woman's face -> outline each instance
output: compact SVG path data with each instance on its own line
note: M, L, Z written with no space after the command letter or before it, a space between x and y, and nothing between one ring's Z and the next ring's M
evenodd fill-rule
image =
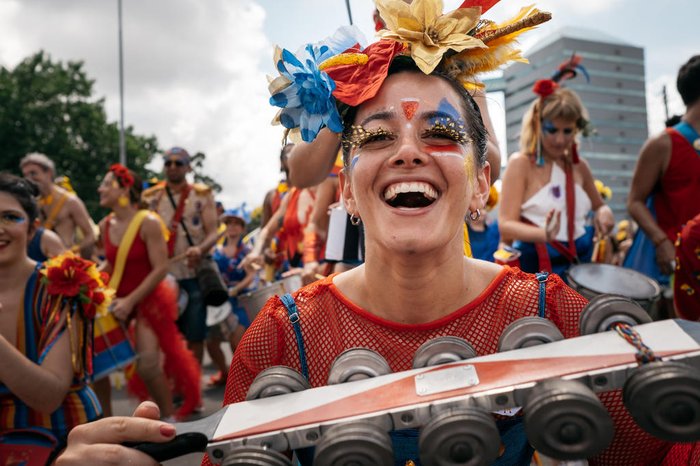
M98 189L100 207L112 208L118 205L118 200L121 195L128 195L125 189L119 186L119 184L112 173L108 171Z
M489 184L489 168L482 169L477 167L472 143L468 137L460 97L444 79L411 72L402 72L388 77L377 95L360 106L355 118L352 135L345 141L351 145L349 166L344 169L341 180L346 208L364 221L367 242L375 241L403 252L426 251L443 245L458 236L461 245L462 226L467 211L483 207Z
M11 194L4 192L0 192L0 264L15 264L20 260L26 258L27 245L31 232L31 221L19 202Z
M544 153L554 160L558 160L569 154L577 132L577 127L575 121L559 118L550 120L544 119L541 125L542 135L541 133L542 147Z

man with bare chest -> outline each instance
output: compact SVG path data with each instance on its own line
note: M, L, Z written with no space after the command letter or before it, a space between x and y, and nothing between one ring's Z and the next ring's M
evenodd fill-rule
M82 257L91 258L95 240L95 236L90 217L84 204L77 196L54 183L55 173L55 166L53 161L44 154L36 153L30 153L20 161L20 168L24 177L32 181L38 186L40 193L39 202L41 223L44 228L55 231L59 236L67 248L79 250Z

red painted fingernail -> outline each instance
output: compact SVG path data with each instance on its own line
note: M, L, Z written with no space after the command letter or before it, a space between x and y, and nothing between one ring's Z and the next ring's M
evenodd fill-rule
M161 425L160 428L160 433L164 436L166 437L170 437L174 436L176 432L176 428L174 426L165 424L167 425Z

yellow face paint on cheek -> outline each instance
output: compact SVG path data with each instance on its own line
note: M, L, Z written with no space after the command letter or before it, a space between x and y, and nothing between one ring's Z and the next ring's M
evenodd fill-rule
M468 182L471 189L474 190L477 184L476 175L476 170L474 158L473 154L470 152L468 152L464 160L464 167Z

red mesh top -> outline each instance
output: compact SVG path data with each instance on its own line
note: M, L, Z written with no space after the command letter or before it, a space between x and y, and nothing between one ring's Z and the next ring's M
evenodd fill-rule
M146 245L138 232L128 253L123 274L116 293L116 297L123 297L127 296L140 285L152 269ZM109 231L109 223L104 229L104 242L105 256L108 262L114 267L118 246L113 244L110 240Z
M311 386L325 386L331 364L337 355L348 348L363 347L376 351L386 359L394 372L411 369L413 355L422 343L439 336L452 335L465 338L481 356L496 352L498 338L509 323L522 317L537 315L538 305L538 282L534 275L504 266L502 271L477 299L439 320L419 325L400 324L379 318L354 305L332 284L332 276L305 287L294 294L300 316L300 320L306 351ZM273 297L267 303L245 334L233 358L225 392L225 404L243 401L248 388L257 374L268 366L285 365L300 370L296 339L285 308L278 297ZM615 420L616 437L613 443L594 464L634 465L639 464L659 464L671 445L647 435L637 427L622 404L620 390L601 396ZM546 317L553 321L567 338L577 336L579 332L579 314L586 303L585 299L570 288L557 275L550 275L546 287Z

